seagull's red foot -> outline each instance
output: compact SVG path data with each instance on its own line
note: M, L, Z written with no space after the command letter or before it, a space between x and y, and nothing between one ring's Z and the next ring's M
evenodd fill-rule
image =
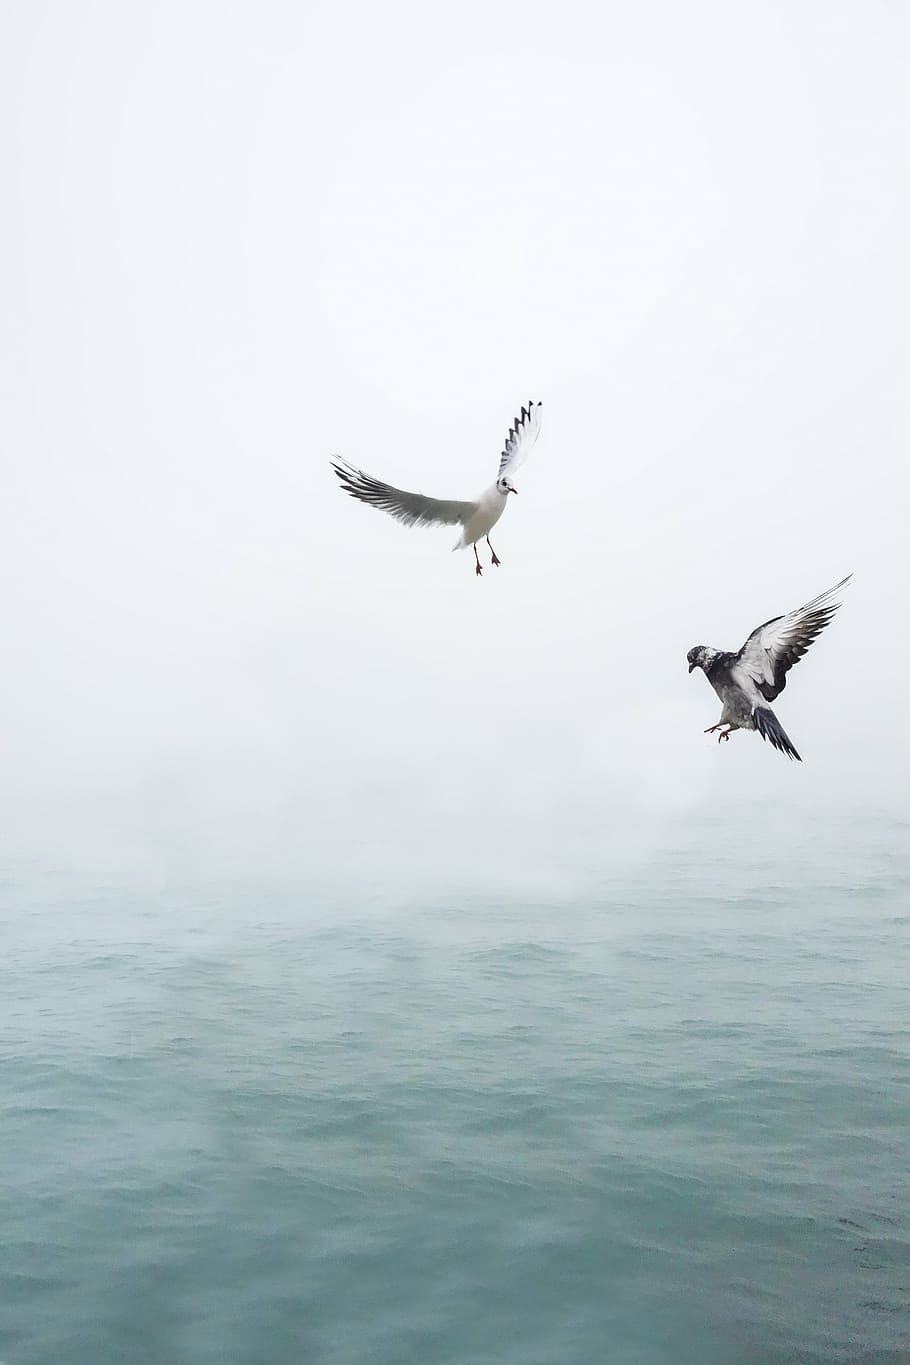
M728 740L732 729L728 729L725 731L721 731L718 735L718 744L723 740Z
M712 733L718 730L722 727L723 722L720 722L708 728L702 733L708 734Z
M476 576L482 576L482 567L479 562L476 565L475 570Z
M495 553L496 552L492 552L491 564L496 567L500 566L501 562Z

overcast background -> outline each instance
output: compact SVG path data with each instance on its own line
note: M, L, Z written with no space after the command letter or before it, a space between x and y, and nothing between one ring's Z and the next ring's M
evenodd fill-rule
M522 830L651 831L712 803L763 796L797 812L822 801L895 811L906 787L907 568L910 177L910 11L898 4L535 4L23 3L0 18L0 283L3 796L9 830L45 839L117 825L124 840L189 832L217 848L231 830L281 830L302 859L332 847L453 851L468 835L522 867L534 853ZM702 733L720 707L703 677L686 675L685 651L696 642L736 648L754 625L813 596L852 570L857 575L839 617L794 674L776 709L806 762L799 768L748 735L720 748ZM471 556L451 554L452 531L409 531L342 496L327 465L334 452L393 482L443 496L471 496L491 482L507 426L528 397L544 401L543 432L494 539L503 566L475 580Z

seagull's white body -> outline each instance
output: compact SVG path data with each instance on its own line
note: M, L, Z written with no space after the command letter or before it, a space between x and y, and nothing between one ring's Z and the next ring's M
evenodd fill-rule
M455 550L465 548L483 539L497 523L504 513L508 500L508 492L500 490L499 486L495 484L482 493L471 505L472 510L464 525L462 535L453 548Z
M540 431L541 403L530 402L520 413L509 432L501 455L497 482L472 501L444 500L395 488L344 462L333 462L333 468L345 491L362 502L378 507L406 525L461 525L462 533L454 549L474 546L477 575L482 573L476 544L488 535L504 513L509 494L517 492L511 482L512 473L525 459ZM490 544L493 565L500 562Z

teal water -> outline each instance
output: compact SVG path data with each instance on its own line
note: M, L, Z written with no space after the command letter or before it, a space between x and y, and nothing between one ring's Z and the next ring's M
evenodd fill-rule
M596 1365L910 1361L910 882L906 825L876 821L833 828L821 819L776 841L735 841L704 825L671 832L617 877L595 850L562 895L551 878L544 891L397 889L388 875L354 888L296 877L89 878L60 862L10 860L2 888L0 1357L8 1365L362 1365Z

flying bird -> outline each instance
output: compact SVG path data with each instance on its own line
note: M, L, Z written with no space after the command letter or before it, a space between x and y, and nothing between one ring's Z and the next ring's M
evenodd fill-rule
M720 651L706 646L696 646L687 653L690 674L697 666L702 669L723 704L721 720L703 733L718 732L718 741L727 740L734 729L755 730L776 749L799 761L800 756L769 705L785 689L787 673L803 656L820 633L829 623L841 604L833 598L851 581L849 576L804 606L769 621L754 629L738 653Z
M501 564L489 539L489 534L504 512L509 495L518 491L511 482L514 472L527 456L540 431L542 403L530 401L521 411L508 433L500 459L496 482L473 501L442 500L396 488L376 479L345 461L332 461L332 467L345 491L359 500L385 511L406 526L461 525L462 533L453 550L470 545L474 548L477 577L483 574L476 543L485 538L491 551L493 567Z

